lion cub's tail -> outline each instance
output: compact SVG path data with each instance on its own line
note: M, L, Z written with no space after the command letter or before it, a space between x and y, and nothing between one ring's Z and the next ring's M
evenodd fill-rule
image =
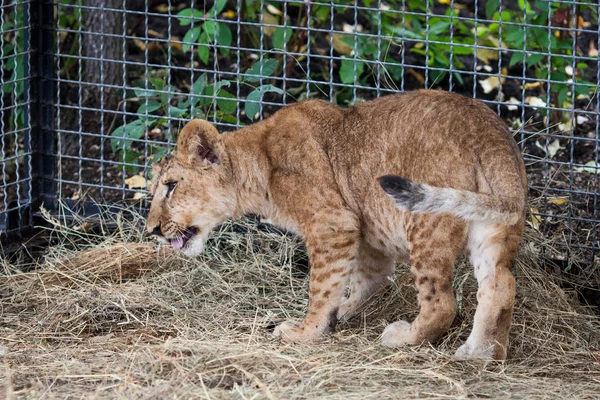
M379 183L388 196L395 201L398 209L418 213L449 213L466 220L477 221L487 221L504 225L513 225L517 223L524 212L523 199L512 197L503 197L449 188L440 188L414 182L408 179L393 175L387 175L379 178Z

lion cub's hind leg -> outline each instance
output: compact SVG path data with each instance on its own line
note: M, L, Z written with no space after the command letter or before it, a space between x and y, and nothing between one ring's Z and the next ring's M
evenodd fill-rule
M338 320L346 320L353 316L356 310L376 292L381 287L391 283L388 277L392 276L394 272L394 259L383 254L366 243L363 238L360 244L356 266L350 277L349 291L349 296L344 298L342 303L339 308L337 316Z
M478 303L474 319L473 329L467 341L456 352L455 359L488 359L505 360L508 344L508 337L514 304L515 292L515 280L510 270L511 265L516 255L522 232L522 227L518 225L512 227L480 222L473 222L470 226L467 247L478 283L477 299Z
M457 310L456 301L452 287L452 280L454 265L457 256L462 249L466 238L466 223L457 218L444 215L418 214L412 214L407 225L407 237L410 249L411 270L414 275L416 287L418 292L419 314L411 324L406 321L398 321L387 326L382 335L382 344L389 347L397 347L420 344L426 342L433 342L446 332L453 322Z

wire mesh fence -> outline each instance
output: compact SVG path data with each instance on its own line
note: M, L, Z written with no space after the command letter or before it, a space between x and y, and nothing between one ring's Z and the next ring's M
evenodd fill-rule
M2 95L0 99L0 166L2 175L0 195L0 235L4 236L13 232L19 232L30 225L30 214L28 208L32 198L31 155L32 156L30 131L31 127L29 118L31 102L30 91L30 31L29 2L11 3L3 2L0 6L0 29L3 39L0 55L0 83L2 87Z
M528 166L531 212L528 223L557 245L554 257L588 262L600 245L598 227L598 155L600 116L597 88L600 77L598 12L600 7L595 1L495 0L373 0L353 1L223 0L209 1L141 0L33 1L30 8L36 12L51 6L52 12L34 18L51 17L52 25L29 26L29 3L16 1L2 7L3 50L0 56L3 68L2 129L2 219L13 209L25 209L33 198L131 202L142 200L149 177L149 163L158 160L175 145L177 131L191 118L206 118L224 132L266 118L283 105L309 98L324 98L343 106L397 92L422 88L438 88L457 92L486 101L513 129ZM41 152L51 158L51 167L42 168L44 193L31 192L31 139L28 135L37 126L50 124L56 136ZM42 55L51 55L52 74L37 73L29 78L27 37L31 29L53 43ZM52 94L52 115L36 115L33 124L28 121L29 81L39 80L35 87L51 82L52 87L37 94Z

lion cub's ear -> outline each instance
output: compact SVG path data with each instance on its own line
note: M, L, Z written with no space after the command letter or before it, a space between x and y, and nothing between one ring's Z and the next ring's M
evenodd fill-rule
M215 151L214 146L218 138L219 134L215 127L210 123L204 120L195 119L186 124L179 135L177 144L179 153L186 156L191 162L198 156L200 160L215 164L221 163L219 157Z

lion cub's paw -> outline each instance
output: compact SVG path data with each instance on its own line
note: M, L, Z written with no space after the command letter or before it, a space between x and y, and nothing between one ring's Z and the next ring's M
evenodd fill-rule
M342 303L338 309L337 316L337 321L347 321L355 315L358 305L356 302L349 299L345 299Z
M272 336L280 338L282 342L287 343L305 343L313 341L317 339L320 335L308 332L303 328L301 327L301 323L297 321L285 321L276 327Z
M411 330L411 325L408 321L400 320L389 325L385 328L382 334L381 341L383 346L394 348L401 347L409 345L414 345L419 344L416 340L415 334Z
M458 348L453 358L456 361L481 360L506 360L506 352L503 346L496 344L490 344L487 346L473 346L467 342Z

